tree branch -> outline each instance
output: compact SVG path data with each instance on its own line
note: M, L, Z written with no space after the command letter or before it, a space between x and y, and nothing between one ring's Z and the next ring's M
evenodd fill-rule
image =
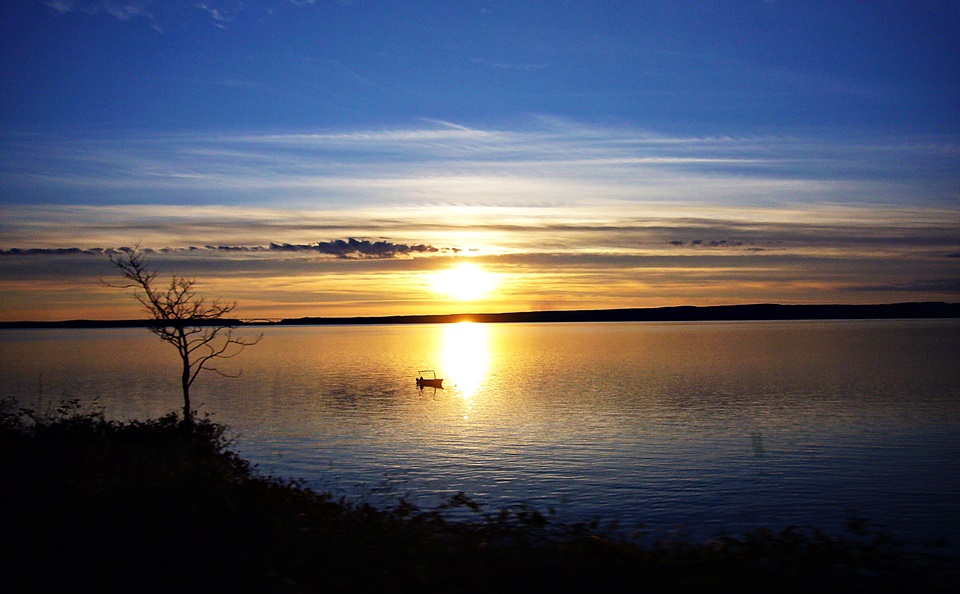
M240 373L233 375L225 373L213 366L210 362L220 359L230 359L240 354L245 347L257 344L263 336L248 338L233 336L234 321L224 318L236 308L236 302L207 301L205 297L198 295L194 289L196 281L173 274L168 285L161 290L155 287L159 272L149 269L145 254L138 243L132 248L123 249L120 255L110 254L110 260L118 269L123 280L118 284L105 283L109 286L133 290L133 296L141 304L153 323L150 330L162 340L177 348L183 367L182 385L184 397L184 419L190 421L189 389L202 370L210 370L226 377L238 377Z

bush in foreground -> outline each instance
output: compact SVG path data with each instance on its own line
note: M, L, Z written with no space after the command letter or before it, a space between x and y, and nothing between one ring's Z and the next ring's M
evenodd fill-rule
M3 503L0 507L0 552L3 590L11 592L79 590L91 586L99 591L364 592L458 592L532 589L536 591L590 591L605 589L652 592L710 591L849 592L951 591L958 584L956 559L907 553L885 536L862 531L858 538L838 539L813 531L763 532L697 544L657 542L644 546L600 532L592 525L555 525L539 513L525 509L482 515L472 522L451 522L436 511L420 511L402 502L389 511L338 501L289 481L260 476L228 448L222 426L203 419L187 425L173 415L147 421L118 422L65 405L53 416L17 409L9 401L0 406L0 471ZM478 507L461 494L448 504Z

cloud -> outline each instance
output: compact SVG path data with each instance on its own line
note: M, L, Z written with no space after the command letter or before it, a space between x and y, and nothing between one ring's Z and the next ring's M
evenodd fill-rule
M798 204L954 204L959 187L953 174L960 165L960 153L947 140L881 139L853 144L786 137L667 137L634 130L598 128L552 120L539 120L531 129L478 129L436 121L414 128L283 134L181 134L157 136L78 137L0 136L0 201L45 202L55 195L59 201L124 204L130 202L212 204L258 203L280 207L306 203L334 207L341 205L479 204L503 206L554 204L674 203L707 206L786 206Z
M138 240L145 246L180 248L192 246L228 246L238 250L287 245L329 255L426 254L413 248L420 245L440 249L478 250L483 254L525 252L576 253L586 251L617 253L685 252L695 250L740 252L761 249L783 253L814 253L832 257L921 257L957 262L944 256L957 250L956 229L960 224L960 213L943 209L820 206L781 208L715 208L693 205L630 203L599 205L588 202L584 204L549 203L518 207L452 204L400 205L391 208L359 206L334 209L299 209L244 206L123 205L107 206L0 206L0 248L41 249L124 245ZM352 238L333 241L329 237Z
M340 312L369 313L389 301L392 312L435 312L416 275L467 255L505 276L503 308L528 303L574 308L772 300L784 302L887 300L906 296L935 300L945 299L943 279L958 278L957 208L959 153L948 138L857 138L856 142L789 137L668 136L632 129L614 129L540 117L525 126L479 128L437 120L409 127L268 134L74 135L0 134L0 276L21 303L41 302L43 292L16 292L36 277L82 279L110 273L105 250L137 242L154 250L158 266L218 283L218 293L260 303L258 312L282 311L285 303L334 304Z
M457 253L462 250L455 248L439 248L431 245L421 244L411 245L380 240L378 241L351 238L344 240L335 240L304 244L276 243L270 242L268 246L222 245L210 245L173 248L168 247L162 248L144 247L144 252L150 254L172 254L190 252L230 252L245 253L268 252L294 252L333 256L344 259L378 259L410 257L415 254ZM129 250L130 246L85 248L73 247L51 248L16 248L0 249L0 256L53 256L86 255L100 256L116 254Z
M152 21L156 19L155 9L160 5L174 3L159 3L155 0L37 0L61 15L77 11L92 14L104 13L122 21L127 21L137 18L142 18Z
M0 256L25 256L48 255L76 255L80 254L87 255L102 255L106 253L115 253L114 251L101 248L95 248L85 249L73 247L71 248L20 248L0 249Z
M141 19L150 23L151 27L161 32L170 24L198 11L205 14L212 24L220 28L224 28L235 19L237 14L246 10L244 3L238 0L209 0L205 2L199 2L187 0L37 0L62 16L74 12L81 12L89 14L105 14L122 21L134 21Z
M907 299L938 301L956 299L957 260L941 256L948 250L916 248L909 244L843 245L838 238L843 235L866 236L870 230L851 231L836 226L834 246L804 245L735 246L731 240L698 239L676 247L663 239L676 231L663 222L646 236L642 225L619 225L610 235L597 225L568 226L558 236L555 225L516 227L508 233L488 231L500 244L483 243L476 251L437 248L445 243L358 238L326 241L277 241L265 243L187 243L167 248L156 242L172 236L162 217L147 249L152 263L163 275L173 272L202 281L204 293L241 301L245 317L295 317L299 315L376 315L404 313L443 313L448 311L422 283L423 273L446 267L466 256L504 280L497 295L482 305L485 311L513 311L527 309L567 309L756 302L889 302ZM125 244L102 244L98 247L7 248L0 250L0 319L102 317L132 317L139 314L125 294L107 289L97 281L115 274L107 257ZM464 234L486 235L467 226L414 232L449 236L463 242ZM131 237L121 220L106 236ZM99 228L88 215L73 222L78 227ZM262 229L283 230L283 220L276 220ZM223 228L204 231L209 238L227 234ZM109 208L100 213L106 221L113 210ZM199 229L213 216L196 221ZM771 223L771 238L780 230Z
M203 13L215 27L225 29L243 13L255 12L269 14L279 12L282 7L293 5L297 7L315 5L316 0L259 0L255 3L250 3L239 0L207 0L202 2L194 0L35 0L61 15L77 12L89 14L105 14L121 21L134 21L142 19L150 23L151 27L161 32L172 23L177 23L193 14ZM334 2L339 5L350 5L354 3L342 0Z
M209 15L214 25L220 28L226 28L227 24L231 22L233 18L224 12L223 9L212 6L205 3L200 3L195 6Z
M339 258L392 258L408 256L417 253L438 253L442 249L422 244L413 245L399 244L381 240L375 242L351 238L346 240L337 240L312 244L300 244L296 245L271 243L269 247L270 251L287 252L306 252L333 255ZM448 248L444 251L460 251Z
M550 62L534 63L514 63L494 61L475 57L470 59L471 63L482 65L497 70L503 70L527 72L532 72L550 68L554 65Z
M851 290L861 292L893 292L934 293L960 295L960 279L956 278L943 278L939 279L915 279L910 281L897 283L874 285L864 285L851 287Z

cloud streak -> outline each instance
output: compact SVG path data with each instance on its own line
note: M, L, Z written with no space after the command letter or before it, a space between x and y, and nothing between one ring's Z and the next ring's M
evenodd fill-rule
M121 246L137 240L149 247L229 246L264 249L270 245L308 246L312 250L368 252L413 253L415 249L479 250L483 253L537 252L573 253L600 250L611 253L717 248L792 251L845 251L851 255L869 252L891 254L926 250L946 254L957 253L960 215L951 209L830 206L708 208L699 206L640 203L598 208L594 205L546 204L530 206L438 205L330 210L311 210L234 206L74 206L38 207L0 206L2 249ZM316 236L358 238L341 243L327 239L316 243ZM63 220L73 221L70 226L61 225Z
M144 21L161 34L172 25L179 23L186 13L195 12L204 13L211 24L218 28L225 29L243 13L273 14L291 6L298 8L305 5L310 6L315 2L287 2L283 0L262 0L252 4L236 0L206 0L201 2L193 0L35 0L62 16L77 12L94 15L103 14L124 22Z
M590 127L550 119L531 130L472 129L438 122L423 128L307 134L182 134L102 139L7 135L0 139L1 202L50 202L108 204L151 203L302 205L330 208L363 205L475 204L517 206L537 204L634 203L665 202L724 206L851 203L898 205L956 205L960 199L960 184L953 173L960 168L960 149L948 140L933 138L878 139L874 142L815 141L800 138L666 137L636 131Z
M108 250L138 242L151 250L158 267L205 279L209 293L239 299L249 317L450 313L465 305L439 302L424 286L422 275L469 257L502 279L496 296L469 308L481 311L736 303L752 301L805 302L872 302L957 299L953 278L960 278L958 192L959 151L949 140L933 137L846 141L788 137L670 136L543 118L522 129L475 128L432 120L422 127L281 134L182 134L91 137L0 134L0 275L5 281L0 307L21 317L55 317L74 303L73 317L98 314L97 303L111 304L116 316L131 315L122 300L89 280L109 274ZM75 300L65 287L49 292L55 279L78 292Z
M266 246L228 245L211 245L169 248L143 247L146 254L165 254L209 252L258 253L267 252L304 253L331 256L343 259L377 259L409 257L416 254L459 253L459 248L440 248L430 245L420 244L414 245L400 244L387 241L374 241L350 238L345 240L324 241L306 244L272 243ZM72 247L50 248L0 248L0 256L30 257L37 256L64 256L75 255L96 256L115 255L130 250L129 246L123 247L105 247L86 248Z

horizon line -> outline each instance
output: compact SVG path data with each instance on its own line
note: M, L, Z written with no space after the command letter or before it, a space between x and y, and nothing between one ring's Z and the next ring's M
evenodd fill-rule
M343 325L437 324L466 322L483 323L536 323L609 322L736 321L768 321L866 319L937 319L960 318L960 303L937 301L923 301L869 304L789 304L767 303L737 304L699 306L689 305L625 308L523 311L492 313L416 314L374 316L310 316L286 318L221 319L225 326ZM122 328L151 326L155 321L148 318L103 320L95 319L79 319L52 321L23 320L19 321L0 321L0 329L85 328ZM208 321L205 325L221 325Z

